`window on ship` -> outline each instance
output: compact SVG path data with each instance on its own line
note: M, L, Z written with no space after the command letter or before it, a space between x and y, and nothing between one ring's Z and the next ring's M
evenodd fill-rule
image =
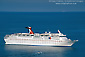
M61 37L67 37L65 36L58 36Z
M25 34L22 35L25 36Z
M43 36L45 35L40 35Z
M46 35L44 36L48 36L50 35Z
M30 35L33 36L35 35Z
M28 34L27 36L29 36Z

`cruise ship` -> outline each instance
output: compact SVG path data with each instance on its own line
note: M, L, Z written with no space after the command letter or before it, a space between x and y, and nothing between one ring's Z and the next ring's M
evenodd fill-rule
M47 32L39 34L40 33L34 33L31 29L31 27L24 27L27 28L29 32L27 33L16 33L8 35L7 34L4 38L5 44L13 44L26 45L39 46L71 46L76 42L79 40L72 40L67 38L66 35L65 35L58 30L58 32L57 33L53 33L49 32L47 34Z

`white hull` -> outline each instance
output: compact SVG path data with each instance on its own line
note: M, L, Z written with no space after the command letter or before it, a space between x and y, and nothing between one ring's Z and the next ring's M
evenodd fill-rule
M13 40L15 39L12 40L8 39L10 40L6 39L5 40L6 43L4 44L12 44L25 45L30 45L43 46L72 46L73 44L73 42L67 43L69 42L62 41L64 42L60 42L52 40L46 40L48 41L44 40L35 40L35 41L31 39L32 40Z

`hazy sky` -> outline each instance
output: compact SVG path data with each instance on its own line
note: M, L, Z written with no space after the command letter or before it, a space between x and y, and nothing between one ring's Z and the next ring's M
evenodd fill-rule
M7 12L5 11L9 12L7 11L12 12L61 12L74 11L85 11L85 2L76 4L75 6L75 4L71 5L58 5L54 2L49 2L49 0L0 0L0 12L4 11Z

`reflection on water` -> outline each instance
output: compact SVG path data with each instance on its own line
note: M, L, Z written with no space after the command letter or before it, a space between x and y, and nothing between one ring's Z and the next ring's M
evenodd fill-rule
M30 46L16 45L5 45L5 47L6 55L3 56L12 57L16 57L14 56L19 57L30 57L28 56L32 57L35 56L33 57L39 56L43 57L45 56L54 57L58 57L56 56L60 57L64 57L65 55L65 53L66 55L68 51L72 51L74 49L71 47L53 47L39 46ZM39 55L39 53L40 53L40 54Z

